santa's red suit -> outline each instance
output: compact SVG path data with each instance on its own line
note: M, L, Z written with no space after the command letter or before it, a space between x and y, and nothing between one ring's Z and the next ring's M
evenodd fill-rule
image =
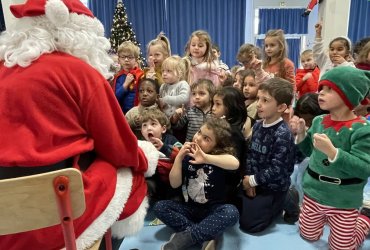
M137 232L142 226L147 207L145 173L149 175L154 172L158 155L153 145L142 142L145 153L138 146L138 142L122 114L120 107L108 82L99 72L87 63L71 55L61 52L44 53L27 67L14 66L9 68L0 63L0 168L8 170L15 166L32 168L52 165L73 158L73 167L81 169L79 156L87 152L94 152L95 157L82 171L85 193L86 209L83 215L74 221L78 249L84 249L90 246L112 226L112 235L119 238ZM60 225L43 229L10 235L0 236L0 249L60 249L64 247L63 237ZM76 13L90 12L85 7L78 5L83 10ZM28 2L45 2L38 0L29 0ZM64 3L80 1L76 0L65 1ZM77 9L69 8L70 13Z

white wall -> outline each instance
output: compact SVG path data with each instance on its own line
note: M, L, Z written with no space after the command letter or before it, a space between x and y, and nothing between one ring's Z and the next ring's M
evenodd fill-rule
M308 4L309 0L253 0L253 5L254 9L261 8L306 8ZM303 50L308 48L312 48L312 44L314 40L315 35L315 31L314 26L317 23L318 19L318 5L317 5L310 14L307 18L308 18L308 33L306 36L306 40L303 48L300 48Z
M1 2L4 14L4 17L6 29L8 29L11 25L16 19L12 14L10 11L9 6L12 4L21 4L25 2L27 0L1 0Z
M282 3L286 6L285 7L291 8L294 7L303 7L305 8L308 4L308 0L253 0L254 4L254 8L265 7L284 7L279 4Z

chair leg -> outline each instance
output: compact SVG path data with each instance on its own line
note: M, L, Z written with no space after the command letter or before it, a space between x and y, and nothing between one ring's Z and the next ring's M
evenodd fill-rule
M112 238L111 229L109 228L104 237L105 238L105 242L106 250L112 250Z
M57 199L58 207L64 238L66 250L76 250L76 244L74 228L73 223L73 219L71 206L71 202L69 190L69 178L65 176L57 176L54 180L54 189Z

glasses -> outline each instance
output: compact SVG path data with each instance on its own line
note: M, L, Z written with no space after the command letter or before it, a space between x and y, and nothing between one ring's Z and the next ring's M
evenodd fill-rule
M134 59L136 57L132 56L128 56L122 55L124 56L119 56L119 59L125 60L129 60L129 61Z

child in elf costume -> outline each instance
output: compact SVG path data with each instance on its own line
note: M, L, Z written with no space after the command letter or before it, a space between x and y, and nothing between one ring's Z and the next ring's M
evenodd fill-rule
M306 156L310 156L309 166L304 175L303 183L304 197L299 220L300 235L304 238L311 241L319 240L323 232L324 226L327 222L330 228L329 248L333 250L356 249L360 246L369 232L370 224L370 206L365 204L359 214L363 196L363 189L370 174L370 158L369 154L370 142L370 122L363 117L355 115L352 110L363 100L369 92L370 86L370 72L350 67L336 67L324 74L319 83L319 95L318 100L321 109L329 111L329 114L322 115L315 118L309 130L305 132L305 123L303 119L297 120L297 140L299 148Z
M148 203L146 196L147 187L145 181L145 176L153 174L157 164L158 152L150 142L140 142L141 148L125 119L107 79L113 76L108 67L114 62L106 52L110 47L109 41L104 37L103 24L78 0L29 0L22 4L10 6L11 13L17 18L15 27L0 34L0 179L13 178L71 167L80 170L83 178L86 207L84 214L74 220L77 249L88 249L111 228L115 240L114 249L119 249L120 239L140 230L143 225ZM39 250L62 249L64 245L62 229L60 225L20 233L0 236L0 249L14 250L23 249Z

